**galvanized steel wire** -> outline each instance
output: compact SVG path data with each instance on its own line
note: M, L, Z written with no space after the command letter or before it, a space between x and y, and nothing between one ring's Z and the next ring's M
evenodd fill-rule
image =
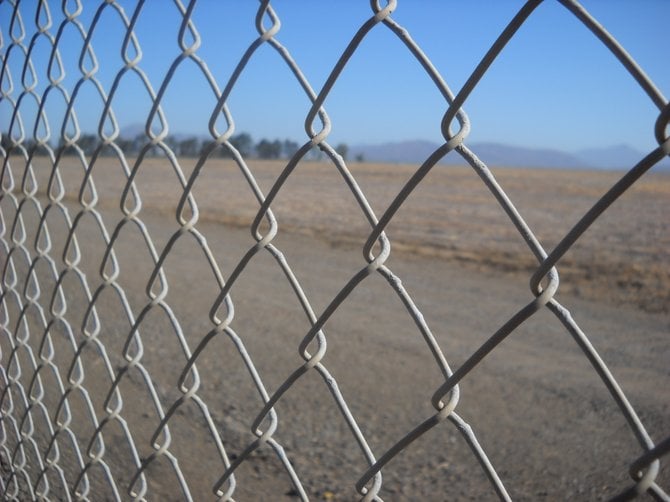
M87 26L79 19L85 3L38 1L30 10L17 0L7 0L14 10L8 31L0 33L0 100L12 109L11 124L3 124L12 145L2 152L2 200L14 209L11 221L3 216L0 237L3 253L1 335L12 351L2 354L0 409L0 448L3 460L0 486L5 499L49 499L58 483L70 499L96 499L88 475L100 468L115 499L149 497L147 471L158 458L167 460L180 484L183 498L192 499L190 488L171 449L171 419L187 401L200 408L222 467L219 480L211 487L216 496L232 501L236 490L236 469L264 444L273 450L301 499L309 498L300 477L275 434L282 419L274 408L292 386L310 372L316 372L327 386L368 467L355 486L362 500L379 500L384 467L419 437L448 422L463 436L500 500L510 499L504 484L469 424L458 415L459 383L506 338L540 309L549 309L568 331L606 387L639 444L639 458L630 460L630 488L616 496L623 501L647 492L661 501L669 496L655 481L662 458L668 454L670 437L654 443L636 411L580 326L556 299L561 258L606 209L652 167L670 153L670 104L620 44L576 1L564 0L560 2L612 52L659 110L654 131L658 145L614 185L552 249L546 251L487 166L465 144L471 125L465 110L468 98L493 62L542 0L530 0L518 11L458 92L454 93L417 42L392 18L397 1L370 1L370 16L357 30L321 88L315 89L280 39L280 15L268 0L260 1L255 22L258 36L243 53L229 80L219 83L198 53L201 38L191 16L197 2L175 2L183 17L177 36L179 51L162 81L155 88L142 67L143 55L134 29L145 3L140 0L130 15L113 0L98 3L92 22ZM538 263L530 279L530 299L458 367L452 370L426 320L397 275L387 264L392 245L385 231L404 202L441 159L451 152L465 159L497 201ZM443 142L416 170L382 214L376 214L347 164L328 142L332 123L323 105L358 47L373 30L389 30L404 44L444 99ZM414 322L444 380L438 389L425 389L435 412L410 430L386 451L374 451L324 361L327 350L326 322L361 283L376 273L385 279ZM314 309L281 249L273 243L280 227L271 207L298 165L315 146L324 152L355 199L369 227L360 267L321 313ZM266 194L261 190L243 155L230 143L236 126L227 101L245 67L264 44L276 50L311 105L304 122L306 138ZM244 338L231 327L235 315L231 287L259 253L269 253L281 268L311 327L296 348L302 360L275 391L269 392L245 346ZM193 188L212 151L224 145L231 153L260 207L250 228L255 241L229 275L225 277L204 235L197 229L200 215ZM259 395L260 411L249 427L255 438L240 455L230 459L208 403L199 395L201 381L197 360L216 336L233 341ZM178 67L190 59L217 99L208 126L211 138L188 176L166 141L169 125L160 105ZM190 345L168 299L168 282L163 266L179 240L188 235L198 243L220 291L208 311L212 330L195 346ZM175 214L178 226L165 246L159 249L143 220L142 197L134 182L150 149L163 151L183 189ZM142 324L154 309L166 313L186 359L177 384L181 397L166 403L143 362ZM120 131L113 108L114 98L125 74L133 73L142 83L151 102L144 146L132 163L117 143ZM120 283L115 243L125 226L134 226L142 237L154 264L143 309L134 312ZM130 370L138 370L160 423L151 437L154 453L142 459L126 420L122 384ZM121 217L110 227L101 215L93 168L104 147L113 149L127 178L120 205ZM123 64L108 89L101 82L93 39L104 27L99 22L103 13L112 10L126 29L121 51ZM125 334L124 365L114 365L100 336L105 328L98 317L98 299L107 290L116 293L131 329ZM93 86L105 106L97 133L100 143L91 158L86 158L78 142L82 133L77 120L76 97L83 85ZM110 446L102 435L111 422L119 426L133 454L135 475L129 484L120 485L106 461ZM92 216L106 245L99 278L87 276L78 264L88 248L76 237L79 222ZM74 207L67 202L59 165L67 148L73 149L86 170ZM75 86L66 87L61 39L64 29L75 28L83 42ZM87 387L80 354L92 348L104 363L109 387L102 389ZM87 300L84 326L73 325L66 315L71 301L63 292L62 283L76 278ZM94 432L85 450L80 447L69 406L75 396L83 401ZM44 39L52 46L46 90L38 94L33 48ZM58 367L48 330L57 325L67 333L74 355L67 368ZM45 201L39 197L32 160L38 149L47 153L52 165ZM56 213L69 229L65 249L52 248L48 218ZM52 124L44 106L51 93L60 95L67 107L65 122ZM47 408L41 379L46 373L58 383L57 408ZM56 288L43 291L34 270L46 265ZM24 128L25 101L32 101L37 109L34 131ZM64 473L65 465L77 471L76 483L69 485ZM9 60L23 58L22 74L12 73ZM65 20L57 26L52 22L51 10L61 9ZM95 408L91 395L104 392L104 409ZM75 456L65 462L60 453L66 443ZM35 242L29 242L27 224L37 225ZM37 316L41 326L30 326L26 319L30 311ZM18 306L21 316L10 318L8 304ZM26 223L30 210L39 215L37 222ZM19 366L18 354L30 362ZM50 298L48 310L39 299Z

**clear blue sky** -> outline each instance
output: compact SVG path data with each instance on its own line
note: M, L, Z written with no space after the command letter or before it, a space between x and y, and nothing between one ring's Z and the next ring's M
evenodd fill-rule
M569 151L624 143L645 152L654 147L653 126L658 110L614 57L570 12L553 0L545 0L509 44L464 105L473 125L468 142L492 141L531 147L550 147ZM447 106L426 75L399 40L381 23L365 39L324 104L333 122L331 141L353 144L418 139L440 141L440 121ZM456 93L478 62L523 2L510 0L470 1L400 0L393 18L408 29ZM267 45L259 48L228 100L238 131L247 131L255 138L289 138L302 142L306 140L303 123L310 104L276 52ZM317 92L354 33L371 14L368 0L313 1L301 0L272 0L272 4L283 24L277 38L288 48ZM584 0L583 5L623 44L666 96L670 95L670 39L669 35L670 0ZM254 24L258 2L202 0L196 7L193 19L203 40L199 51L222 88L242 54L257 35ZM177 33L181 17L173 3L167 0L147 0L136 29L143 52L142 67L156 89L178 52ZM163 104L172 132L204 134L215 99L193 64L186 60L178 70ZM121 66L120 50L122 33L117 14L110 10L103 15L108 28L95 34L92 42L100 61L99 79L106 89ZM148 98L134 75L127 74L113 105L122 126L145 122L149 108ZM77 111L83 129L94 130L102 107L91 84L86 84L77 99ZM61 47L67 74L65 85L71 88L80 76L74 55L81 50L81 37L71 27L66 30ZM23 1L22 10L29 37L34 31L34 1ZM10 5L0 4L0 20L6 52ZM55 94L48 99L54 126L65 107ZM38 65L48 58L49 44L38 42L33 58ZM15 82L19 79L20 54L16 52L9 59ZM46 87L46 68L38 69L38 94ZM10 107L0 102L0 120L7 125ZM82 22L90 24L92 2L86 2ZM55 1L52 12L56 25L63 18ZM21 108L27 118L36 107L27 101ZM129 17L133 13L134 1L121 1Z

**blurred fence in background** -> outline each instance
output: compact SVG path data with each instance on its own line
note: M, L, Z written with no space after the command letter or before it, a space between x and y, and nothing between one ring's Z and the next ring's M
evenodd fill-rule
M151 82L143 70L142 42L134 31L143 15L144 1L124 8L114 0L97 3L4 0L0 6L3 22L0 43L0 105L9 110L10 122L2 124L2 189L0 197L0 264L2 268L0 326L0 486L5 499L48 499L149 498L168 477L179 491L172 498L193 498L196 488L232 500L242 487L235 474L261 450L274 456L292 485L291 495L305 499L313 496L281 441L282 415L276 410L293 388L309 375L319 375L364 466L357 474L356 490L363 500L376 500L383 494L385 467L423 436L440 443L443 428L453 428L462 436L490 484L491 493L509 499L507 486L476 437L476 416L472 427L458 414L459 383L524 322L543 309L553 313L594 368L639 445L638 457L624 459L630 466L630 485L607 495L627 499L644 493L668 501L668 494L656 483L661 463L670 448L670 436L656 443L586 334L557 299L561 259L609 206L670 151L668 102L625 51L576 1L560 2L611 51L660 111L654 129L658 147L622 176L553 248L545 250L487 167L465 144L471 124L465 111L469 96L508 42L541 2L529 1L518 12L456 95L407 31L393 20L396 1L371 2L370 18L359 27L322 87L314 89L287 47L281 44L281 10L268 1L260 1L255 22L259 37L240 55L237 66L227 81L217 80L197 53L202 39L191 17L198 2L175 2L183 20L174 34L173 61L161 82ZM459 365L452 369L426 319L388 262L392 245L385 231L405 202L435 165L449 153L464 158L502 209L537 264L530 278L529 300ZM324 103L361 42L375 30L390 30L416 59L444 99L443 144L416 169L382 212L375 212L344 159L328 142L331 125ZM400 301L430 353L443 381L434 388L417 389L434 411L382 449L374 447L326 363L329 320L353 292L373 276L381 276ZM320 149L355 201L368 227L359 268L321 309L316 309L276 240L282 227L272 208L307 155ZM246 154L233 142L235 117L228 107L228 99L259 47L272 47L295 78L295 85L312 104L305 120L305 138L267 190L260 188ZM291 349L300 354L279 385L267 385L247 345L251 335L242 324L233 329L236 281L262 254L272 256L300 306L308 326ZM201 229L199 206L193 190L211 158L223 150L234 161L258 207L250 227L254 242L225 274ZM189 60L191 72L206 80L217 105L211 111L208 140L189 169L175 152L161 104L176 71ZM199 368L200 361L220 336L232 340L230 357L241 361L239 378L256 388L255 418L246 425L249 438L233 456L228 450L228 432L217 418L220 404L204 397L202 381L220 368ZM167 295L173 250L186 238L194 240L202 252L177 258L206 264L216 286L215 294L198 299L210 312L197 328L186 326L177 312L181 300ZM179 184L172 234L158 243L146 223L143 202L152 186L137 187L149 157L159 155L168 161ZM115 102L123 81L131 76L141 82L150 105L145 131L132 157L121 137ZM216 453L205 460L217 477L198 481L184 474L185 463L173 451L172 440L191 438L190 426L203 430ZM130 297L119 278L118 243L130 226L138 233L136 252L145 257L148 270L130 269L131 274L146 275L143 297ZM113 157L123 173L112 209L100 202L110 197L95 185L102 157ZM103 104L95 138L80 128L78 95L86 89L97 94ZM116 41L123 61L115 69L96 57L96 43L105 44L105 21L123 24L123 38ZM177 344L184 357L167 361L165 374L151 370L145 360L168 339ZM157 312L166 320L161 339L146 339ZM82 45L76 56L63 45L64 33L75 33ZM200 415L184 425L178 411L190 404ZM65 182L64 164L77 163L75 182ZM60 102L62 118L47 113L52 101ZM109 86L98 77L102 70L115 72ZM126 474L120 475L119 450ZM161 479L155 479L158 465L162 466ZM373 357L384 360L383 349ZM94 262L89 271L82 262ZM195 329L202 336L187 336Z

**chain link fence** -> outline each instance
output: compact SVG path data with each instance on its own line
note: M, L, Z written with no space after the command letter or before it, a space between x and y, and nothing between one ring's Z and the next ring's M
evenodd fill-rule
M595 424L616 416L616 425L603 425L603 444L584 446L600 462L602 450L629 469L597 493L576 491L569 496L626 500L642 495L665 501L668 477L660 465L670 448L667 402L652 395L653 409L640 413L595 348L604 338L587 334L557 297L562 262L591 226L670 152L668 101L611 35L576 0L559 2L611 51L660 112L654 128L657 147L613 183L547 251L490 169L465 144L471 125L465 111L468 99L499 54L541 2L525 3L456 94L405 28L393 19L396 1L372 2L368 20L360 25L321 87L314 88L281 39L281 13L268 1L259 2L255 22L258 36L241 54L229 79L217 78L197 53L202 41L193 14L199 3L174 1L182 19L174 34L178 48L161 82L149 81L136 26L143 16L145 1L125 8L114 0L97 3L2 1L0 100L11 120L2 124L1 260L0 485L4 499L253 499L291 497L303 499L445 499L475 497L541 498L537 485L525 491L523 478L541 486L555 483L566 497L570 490L557 473L543 473L555 462L551 438L534 439L526 425L546 400L520 412L505 432L504 420L541 381L520 383L522 392L507 391L517 368L475 385L497 353L509 355L512 339L529 340L523 329L539 318L537 331L567 332L576 367L584 361L607 397L594 413ZM484 337L468 336L468 345L448 358L451 338L430 328L441 323L438 309L429 315L407 285L422 272L409 257L392 269L391 232L401 215L447 155L463 158L487 201L505 214L505 226L533 260L526 300L503 288L485 290L508 313ZM381 204L371 177L358 173L328 142L332 126L325 102L360 45L376 30L389 30L413 56L444 100L443 142L419 167L403 170L404 179ZM263 46L275 51L310 104L305 120L306 140L286 162L266 168L234 145L235 116L228 105L246 70ZM207 141L195 161L176 156L162 104L173 80L186 63L194 78L203 79L212 97ZM119 130L125 81L138 82L149 108L143 140L136 155L129 155ZM307 220L316 207L291 198L297 194L328 209L318 233L348 253L342 271L317 258L326 249L282 213L288 204ZM99 126L91 154L84 152L79 96L88 91L100 99ZM504 409L481 411L466 421L459 410L490 388L503 397ZM119 25L121 62L115 68L95 54L112 23ZM657 343L631 342L643 361L667 353L667 338ZM516 472L512 451L526 445L536 471ZM418 385L404 366L415 350L429 376ZM561 414L538 428L544 430L580 429ZM404 332L419 345L393 347L395 330ZM365 322L358 328L342 313L358 307ZM589 420L578 391L573 401L585 424ZM328 161L310 165L306 159L317 148ZM482 317L484 297L464 306ZM229 168L214 168L219 151L227 152ZM548 397L562 403L557 380L550 385ZM67 61L72 40L78 40L77 61ZM620 448L611 436L631 438L635 444ZM375 310L391 293L390 312ZM580 467L587 485L602 483ZM47 113L55 101L61 108L60 115ZM327 185L340 191L326 201ZM655 380L645 385L663 387L667 382ZM226 208L248 206L247 213ZM112 71L109 83L100 75ZM587 433L577 433L579 446Z

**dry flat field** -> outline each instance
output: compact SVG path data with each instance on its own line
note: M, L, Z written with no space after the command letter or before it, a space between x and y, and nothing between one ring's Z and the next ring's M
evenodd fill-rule
M458 413L470 424L513 499L581 500L608 499L629 486L628 467L642 452L608 392L567 331L549 311L540 311L513 333L462 381ZM558 265L561 281L558 296L607 362L655 442L670 434L669 338L670 314L670 175L649 172L589 229ZM533 256L477 175L469 168L437 166L410 196L388 227L392 250L387 265L401 278L454 370L532 297L527 284L535 264ZM424 340L398 298L382 277L374 274L363 281L323 327L329 344L323 364L328 368L377 458L411 429L434 413L429 399L443 381ZM283 253L318 316L366 262L361 252L370 229L341 175L330 163L300 163L272 205L280 230L273 242ZM79 263L99 314L99 337L116 375L121 375L122 421L114 418L104 430L105 459L123 497L134 471L128 437L132 437L141 458L149 458L158 418L143 374L121 357L131 325L113 288L106 286L99 272L104 254L104 239L92 214L83 214L77 200L83 175L74 158L65 158L61 170L69 216L80 214L76 234L82 255ZM280 425L273 437L284 447L309 496L317 500L356 500L355 484L368 466L322 378L313 370L302 376L276 405ZM165 158L145 159L135 180L142 205L139 215L160 255L169 240L179 235L164 264L169 291L165 299L192 351L214 327L208 316L220 290L200 245L189 233L180 234L175 212L183 188ZM270 395L303 362L297 350L310 325L280 267L270 254L262 251L250 261L230 290L234 311L231 326L243 343ZM381 495L385 500L488 500L496 496L460 433L445 421L408 446L384 468ZM548 252L622 173L494 168L496 178ZM260 207L239 168L232 161L208 161L192 187L200 216L194 227L203 235L225 281L255 242L248 230ZM256 439L249 428L264 404L231 337L214 336L197 360L201 384L196 397L204 402L229 457L235 459ZM119 206L126 178L118 161L106 157L93 165L92 175L99 198L95 206L110 237L119 228L114 248L119 267L118 280L135 318L152 303L146 292L154 262L136 225L123 225ZM197 401L185 400L170 421L170 450L195 500L208 500L224 469ZM75 332L71 340L63 321L50 327L54 364L41 372L48 414L33 409L36 442L43 456L47 446L45 420L53 421L60 394L57 373L64 382L75 355L71 345L84 342L81 325L90 322L85 291L73 273L61 285L69 304L64 318ZM183 395L176 386L186 361L173 324L164 310L150 307L139 328L143 349L141 361L165 411ZM272 448L264 445L237 469L235 500L289 500L297 494ZM35 357L44 352L44 331L37 304L49 320L55 280L47 265L36 267L41 289L29 310L30 326L20 331L26 347L16 351L9 374L21 363L19 382L28 389L32 373L29 346ZM349 167L376 214L380 215L417 167L353 162ZM98 346L89 343L81 353L85 385L98 423L106 416L104 399L112 383ZM183 499L175 469L165 454L148 465L148 500ZM94 431L83 393L75 389L70 400L79 450L85 452ZM55 270L62 271L67 223L55 206L45 220L49 226ZM265 194L282 170L281 162L249 161L249 168ZM24 250L34 259L36 210L30 201L19 209L28 227ZM45 158L34 161L39 204L43 210L50 166ZM67 483L73 485L74 448L63 434L58 441ZM92 500L113 495L99 465L91 469ZM20 301L10 294L5 297L11 330L20 315ZM9 227L18 210L7 196L0 203L5 224ZM15 252L11 258L19 276L28 275L28 259ZM0 336L3 367L7 368L12 350L7 334ZM14 418L24 415L17 384L13 384ZM657 482L669 489L670 471L663 466ZM194 161L182 161L185 178L190 176ZM49 472L53 493L60 493L54 471ZM7 426L10 452L17 440ZM20 182L21 167L12 167L16 184Z
M592 299L606 297L618 303L627 303L651 312L667 312L670 307L670 221L667 217L670 191L670 175L651 171L602 216L561 261L562 291L580 294ZM416 255L442 258L473 266L513 272L532 270L536 262L516 230L473 170L463 167L438 166L416 189L389 226L388 233L395 250ZM588 209L624 172L500 168L493 170L496 178L547 251L551 250ZM280 226L280 231L314 236L335 245L348 244L361 247L369 232L369 226L340 174L330 163L302 163L284 186L272 207ZM248 229L260 208L239 168L231 161L209 161L192 188L200 213L200 221L210 221ZM166 159L147 159L143 164L135 181L145 208L159 211L173 217L183 189ZM379 217L417 166L352 163L349 168ZM93 173L102 208L116 209L126 180L117 161L102 158ZM250 168L261 189L267 194L285 164L271 161L253 161ZM82 179L81 168L70 166L63 171L68 195L76 196ZM181 165L186 179L192 173L194 161L186 158Z

